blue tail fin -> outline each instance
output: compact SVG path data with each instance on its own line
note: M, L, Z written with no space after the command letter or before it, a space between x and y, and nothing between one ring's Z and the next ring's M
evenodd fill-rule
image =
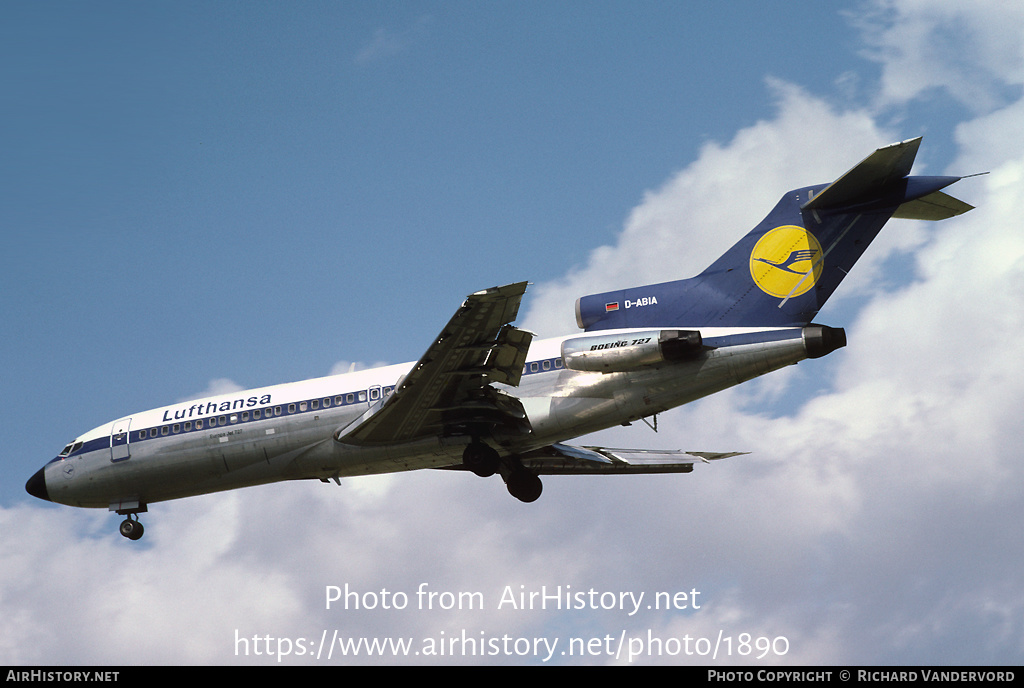
M939 191L961 178L908 176L921 141L919 137L879 149L834 182L787 192L765 219L702 273L694 278L586 296L576 302L577 325L588 331L618 328L680 326L801 326L809 324L890 217L937 220L961 214L973 207Z

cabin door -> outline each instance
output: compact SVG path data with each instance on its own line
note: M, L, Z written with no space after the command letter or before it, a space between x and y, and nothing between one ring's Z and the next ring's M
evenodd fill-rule
M111 428L111 461L114 462L125 460L130 458L129 440L129 431L131 420L129 417L114 422Z

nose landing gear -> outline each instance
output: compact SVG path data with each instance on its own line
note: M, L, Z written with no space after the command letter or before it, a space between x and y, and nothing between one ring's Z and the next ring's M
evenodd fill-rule
M133 519L131 513L120 525L119 530L121 535L133 541L141 538L144 533L144 528L140 521L137 520L137 516Z
M119 527L120 534L126 538L134 541L140 539L143 535L144 531L144 527L138 519L138 514L148 511L147 505L136 498L115 501L110 504L109 510L126 517L121 523Z

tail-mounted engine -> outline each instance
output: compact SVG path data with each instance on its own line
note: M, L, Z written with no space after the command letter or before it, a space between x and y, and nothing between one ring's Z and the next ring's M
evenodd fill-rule
M819 358L847 345L846 334L844 328L834 328L813 323L804 327L802 331L806 350L809 358Z
M567 368L580 371L609 373L630 371L641 367L694 359L704 350L700 332L695 330L652 330L622 334L611 334L571 338L563 342L561 348L562 357Z

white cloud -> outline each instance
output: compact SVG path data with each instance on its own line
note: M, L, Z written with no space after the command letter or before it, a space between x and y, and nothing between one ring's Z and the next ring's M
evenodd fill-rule
M1014 486L1023 478L1015 427L1024 392L1024 377L1013 362L1023 359L1018 333L1024 299L1024 242L1014 228L1021 213L1022 150L1005 132L1019 125L1017 102L959 127L959 165L995 167L991 176L963 182L953 191L980 207L967 216L938 224L892 223L838 292L869 299L858 320L848 324L850 347L836 354L835 386L784 417L764 417L750 402L766 384L729 392L662 417L660 435L643 439L647 446L755 450L755 454L689 477L700 484L678 509L677 522L702 530L720 565L704 570L704 579L736 581L724 594L741 619L774 620L777 633L789 634L797 662L1017 661L1024 630L1011 620L1024 611L1024 596L1012 573L1019 563L1009 542L1024 505ZM837 113L797 88L782 87L778 117L741 132L727 145L707 145L700 158L634 210L617 246L595 251L589 264L554 287L541 286L529 323L555 322L548 303L634 283L692 275L727 247L707 241L696 228L710 227L734 240L761 215L741 219L729 192L750 187L761 214L785 188L830 179L862 157L885 136L866 114ZM908 248L917 248L912 281L899 287L884 279L885 257ZM673 230L688 239L696 231L691 256L655 250L672 243ZM614 430L601 435L607 444L637 443L635 431ZM817 177L793 180L792 169L813 166ZM646 513L661 496L655 492L643 497ZM805 143L799 134L812 127L819 140ZM965 627L973 631L969 650L961 643ZM694 617L700 626L716 614L702 612ZM800 366L810 376L820 361ZM678 551L696 552L692 542Z
M349 373L369 369L381 367L389 365L387 362L379 361L368 363L346 360L342 360L335 363L330 370L329 375L336 375Z
M882 65L879 96L881 104L906 103L927 93L929 89L943 89L959 102L976 113L988 112L1007 103L1007 86L1024 84L1024 34L1019 30L1024 23L1024 6L999 0L984 0L967 4L950 0L929 1L915 0L876 0L859 20L868 48L864 53Z

